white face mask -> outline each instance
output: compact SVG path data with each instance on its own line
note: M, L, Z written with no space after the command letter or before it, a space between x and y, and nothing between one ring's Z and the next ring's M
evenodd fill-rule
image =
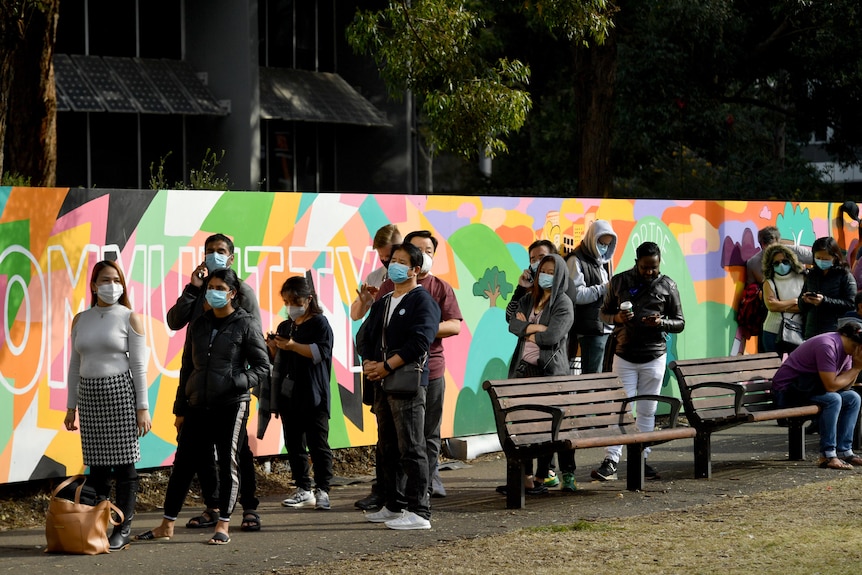
M433 259L428 253L423 253L423 263L420 270L420 273L423 274L430 272L433 264Z
M97 295L100 300L105 303L111 305L115 304L123 294L124 290L122 285L115 283L109 284L102 284L97 287Z

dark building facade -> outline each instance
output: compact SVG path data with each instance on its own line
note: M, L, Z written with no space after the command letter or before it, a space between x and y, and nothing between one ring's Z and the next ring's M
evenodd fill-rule
M412 130L412 98L390 101L372 59L354 54L344 34L357 9L376 9L385 3L376 1L306 0L63 0L60 6L55 62L58 94L58 186L114 188L150 188L150 175L162 165L169 188L178 181L188 183L189 170L199 169L207 150L225 154L215 173L227 176L235 190L342 191L412 193L416 191Z

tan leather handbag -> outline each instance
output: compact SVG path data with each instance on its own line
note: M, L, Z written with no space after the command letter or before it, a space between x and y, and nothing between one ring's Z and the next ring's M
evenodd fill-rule
M47 547L45 552L92 555L110 552L107 533L108 524L119 525L124 521L123 513L107 499L92 505L80 502L81 492L86 480L84 476L78 475L66 479L53 491L46 517L46 531ZM74 501L57 496L63 489L76 481L80 481L80 485L74 490ZM119 522L115 521L110 514L112 509L119 518Z

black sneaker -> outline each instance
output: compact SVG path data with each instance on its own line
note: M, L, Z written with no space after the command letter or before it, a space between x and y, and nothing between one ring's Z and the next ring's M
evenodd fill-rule
M365 511L372 511L381 509L385 503L384 499L375 492L372 491L368 496L355 502L353 506Z
M618 479L617 472L617 463L607 458L604 459L599 468L591 471L591 477L600 481L610 481Z
M644 476L646 480L658 480L662 478L657 471L653 467L648 464L644 463Z

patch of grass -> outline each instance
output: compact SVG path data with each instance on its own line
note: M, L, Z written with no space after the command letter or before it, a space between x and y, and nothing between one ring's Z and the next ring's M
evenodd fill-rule
M618 530L620 527L614 527L610 525L601 523L596 523L583 520L571 524L563 525L555 525L541 526L525 529L525 531L539 533L556 533L579 532L592 532Z

